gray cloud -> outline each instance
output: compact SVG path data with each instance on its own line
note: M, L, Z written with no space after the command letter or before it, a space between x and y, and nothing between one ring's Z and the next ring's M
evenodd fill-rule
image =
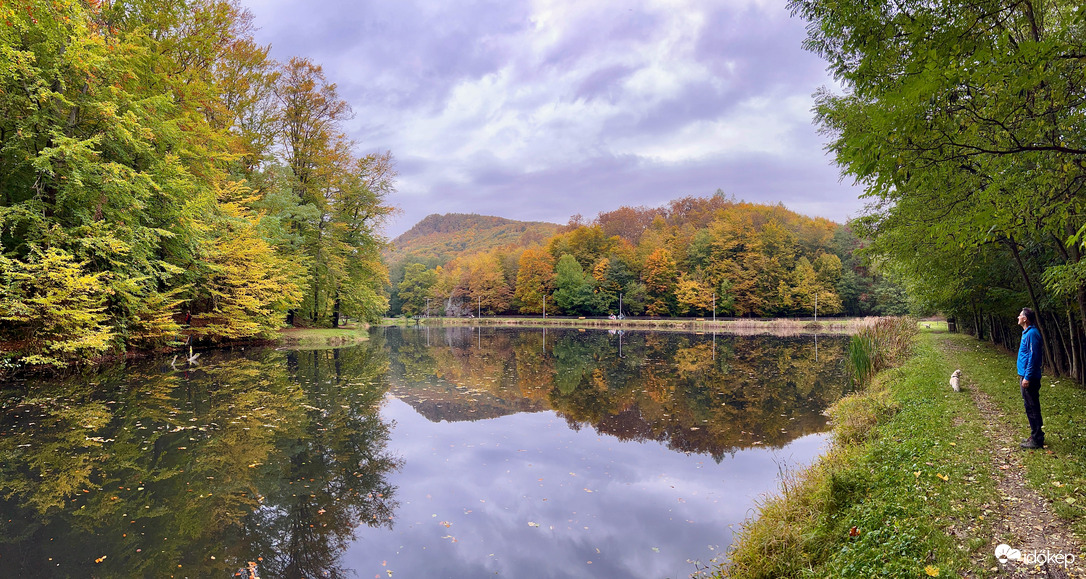
M387 231L393 237L432 212L475 212L512 218L564 222L575 212L587 217L624 205L659 205L682 195L708 195L719 188L744 200L783 204L796 211L841 221L860 211L859 188L841 183L811 120L812 92L830 81L819 58L801 49L805 23L790 18L782 0L691 0L680 8L650 0L582 2L567 0L436 2L424 1L352 3L339 0L249 0L261 41L272 44L274 57L306 56L321 64L357 113L349 128L363 151L390 149L399 161L399 192L389 200L403 210Z
M750 449L736 452L714 465L709 457L677 453L656 442L622 442L588 428L571 430L565 420L550 411L474 422L431 423L401 401L390 398L382 408L382 418L396 423L388 449L403 459L403 469L389 476L398 504L393 529L359 527L342 560L362 578L392 570L397 577L477 577L492 575L524 577L529 569L532 577L673 577L690 574L687 557L708 561L732 541L730 526L742 522L757 496L769 490L781 465L802 466L819 453L826 436L814 435L798 439L782 450Z

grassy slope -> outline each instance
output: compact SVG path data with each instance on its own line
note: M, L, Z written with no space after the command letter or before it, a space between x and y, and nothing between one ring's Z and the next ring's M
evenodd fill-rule
M983 420L968 394L951 392L946 380L954 368L964 368L965 383L989 394L1002 411L998 427L1027 433L1012 355L962 335L929 332L922 335L915 357L902 368L885 372L864 396L873 397L884 387L901 410L881 420L864 442L835 446L822 461L783 486L782 494L764 502L758 519L748 522L734 550L732 568L719 570L718 576L751 577L858 577L957 576L965 572L980 577L999 574L990 570L995 560L986 554L994 533L985 514L996 497L988 440L983 433ZM1086 529L1081 493L1086 486L1086 392L1065 380L1043 380L1042 402L1051 453L1031 452L1025 461L1029 483L1051 501L1057 514L1069 519L1080 537ZM971 552L982 562L973 566Z

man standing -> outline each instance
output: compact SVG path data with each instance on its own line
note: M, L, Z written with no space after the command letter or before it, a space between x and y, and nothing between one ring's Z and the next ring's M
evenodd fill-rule
M1023 331L1017 362L1017 367L1026 415L1030 426L1030 437L1019 445L1025 449L1041 449L1044 444L1043 424L1039 399L1040 382L1043 364L1043 341L1037 325L1036 313L1029 308L1023 308L1017 320Z

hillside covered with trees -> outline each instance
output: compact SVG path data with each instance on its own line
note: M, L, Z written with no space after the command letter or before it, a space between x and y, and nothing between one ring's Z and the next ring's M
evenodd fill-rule
M526 222L491 216L452 213L443 215L431 214L392 241L383 254L390 265L408 261L423 263L443 264L457 256L501 249L511 250L536 245L553 236L561 229L560 225L543 222Z
M432 253L427 260L408 256L393 267L392 314L409 315L542 314L545 300L548 314L593 315L704 316L714 311L723 316L784 316L813 315L817 303L819 315L903 314L907 307L902 289L864 267L854 254L861 244L848 228L824 219L803 217L779 205L762 205L736 201L719 191L709 198L685 197L658 208L626 207L603 213L587 224L578 216L554 234L533 244L461 252L447 261ZM434 221L420 225L433 246L452 247L455 241L441 242L443 233L458 241L470 236L472 228L441 230Z
M395 173L390 153L360 154L341 128L352 112L317 64L301 58L277 63L251 37L250 15L234 2L215 0L108 2L69 0L12 0L0 4L0 252L0 360L5 364L62 364L131 349L194 342L212 343L269 336L286 320L307 325L336 325L341 315L372 319L386 311L387 271L380 258L379 229L390 209L384 202L393 189Z

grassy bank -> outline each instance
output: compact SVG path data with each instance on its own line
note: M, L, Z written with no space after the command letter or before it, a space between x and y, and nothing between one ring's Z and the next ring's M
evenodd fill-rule
M746 522L731 552L731 564L717 571L717 577L851 577L1002 576L992 554L992 546L1009 538L993 527L993 513L1003 499L996 490L991 441L985 433L985 422L968 392L955 393L948 387L948 377L955 368L963 368L963 384L987 394L999 410L990 425L995 431L1013 433L1015 440L1028 436L1013 355L963 335L932 331L922 333L914 356L902 367L880 373L865 392L845 398L833 408L835 446L811 468L786 478L779 494L763 501L756 517ZM1043 452L1022 452L1022 466L1028 485L1050 501L1055 512L1066 520L1081 538L1086 530L1086 412L1086 392L1068 381L1044 379L1042 401L1049 447Z
M529 317L498 316L477 318L446 318L436 317L420 319L385 318L384 325L410 325L423 324L431 326L468 326L557 327L694 332L715 332L745 335L767 334L782 335L792 335L818 333L850 334L871 323L874 318L835 318L814 320L773 319L734 319L714 321L710 319L632 318L613 320L607 318Z
M363 326L356 326L352 325L335 329L321 328L295 328L285 329L280 332L279 343L286 347L301 347L315 349L325 347L339 347L358 343L368 339L368 330Z
M747 521L732 552L731 567L720 570L723 577L911 577L931 575L956 576L966 572L984 574L984 569L972 569L970 553L987 547L992 535L984 516L985 504L994 493L982 422L967 394L951 392L946 380L953 369L936 342L947 334L923 333L912 359L902 367L880 373L866 391L843 399L833 408L835 446L815 465L784 482L781 494L763 501L757 520Z
M1086 391L1069 379L1044 377L1040 394L1046 441L1045 451L1024 453L1023 462L1028 483L1050 502L1054 512L1067 521L1076 535L1081 538L1086 537ZM950 344L948 355L978 389L987 393L999 409L1002 427L1017 434L1016 439L1023 439L1029 435L1022 399L1016 376L1016 361L1013 354L999 351L988 344L964 339Z

